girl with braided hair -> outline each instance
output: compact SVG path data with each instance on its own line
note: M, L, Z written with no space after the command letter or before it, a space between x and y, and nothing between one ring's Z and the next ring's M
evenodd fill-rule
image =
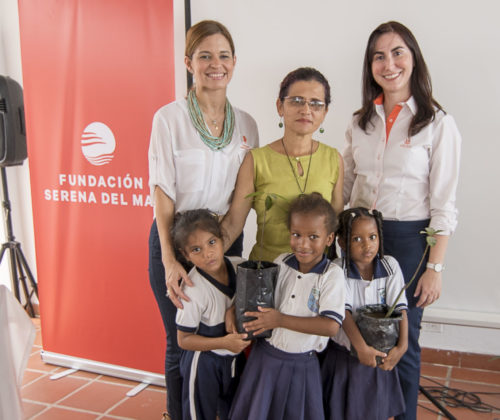
M339 226L336 233L344 257L336 259L335 263L343 268L346 281L345 319L339 333L330 340L322 365L325 418L340 420L374 419L379 420L386 419L404 412L405 406L397 372L396 365L407 349L408 328L406 315L407 301L403 293L395 307L404 314L400 324L400 334L398 344L386 354L366 344L355 323L357 307L369 304L393 304L404 284L403 276L397 260L383 254L382 214L376 210L369 210L363 207L358 207L343 211L339 216ZM358 357L350 354L351 345L355 349ZM382 361L377 365L377 356Z

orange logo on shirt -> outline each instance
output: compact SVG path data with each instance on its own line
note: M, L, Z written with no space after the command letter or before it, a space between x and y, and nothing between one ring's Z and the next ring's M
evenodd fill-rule
M411 143L410 138L406 138L404 142L400 146L402 147L411 148Z
M243 142L240 147L240 148L245 149L250 149L250 146L247 145L247 138L244 136L242 136L243 140Z

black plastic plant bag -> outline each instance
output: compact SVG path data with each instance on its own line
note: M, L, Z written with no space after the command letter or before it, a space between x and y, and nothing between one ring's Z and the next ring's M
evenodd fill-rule
M394 311L390 318L384 318L389 308L386 304L376 304L374 305L366 305L357 309L358 317L357 315L356 323L366 344L382 352L387 353L397 344L399 337L399 323L402 319L401 313ZM354 347L351 347L351 352L356 355ZM377 355L377 364L382 360Z
M279 269L278 265L273 263L264 261L260 262L262 268L258 268L259 262L250 260L238 265L237 272L235 303L236 324L238 332L243 333L247 332L243 329L243 324L256 318L244 316L244 313L248 311L258 311L257 306L261 307L274 308L274 290ZM247 339L260 338L267 338L271 336L271 329L255 336L249 331Z

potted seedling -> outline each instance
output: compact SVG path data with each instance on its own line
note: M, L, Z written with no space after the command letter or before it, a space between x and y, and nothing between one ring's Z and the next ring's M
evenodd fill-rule
M250 311L258 311L258 306L263 307L274 308L274 291L279 267L275 263L262 260L262 254L264 234L267 213L273 206L278 198L287 201L284 197L274 193L259 192L255 192L245 197L248 199L255 199L259 197L265 200L263 228L260 236L259 245L259 261L249 260L238 265L237 272L235 306L236 325L239 333L247 332L243 329L243 324L256 318L244 316L244 313ZM257 338L266 338L271 336L271 331L269 330L255 336L250 331L248 334L248 339Z
M399 336L399 323L402 319L402 314L394 309L402 294L408 289L415 279L421 267L430 248L434 246L437 242L435 235L443 231L428 227L419 233L426 235L426 246L420 261L412 277L401 290L391 307L385 304L367 305L361 307L357 309L358 314L356 323L361 334L366 343L378 350L386 353L397 344Z

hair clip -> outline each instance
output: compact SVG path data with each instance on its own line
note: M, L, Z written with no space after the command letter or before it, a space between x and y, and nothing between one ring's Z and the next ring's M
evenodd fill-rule
M369 209L368 212L372 217L374 215L374 211L371 209Z
M356 217L356 213L355 212L351 212L351 215L354 219Z

